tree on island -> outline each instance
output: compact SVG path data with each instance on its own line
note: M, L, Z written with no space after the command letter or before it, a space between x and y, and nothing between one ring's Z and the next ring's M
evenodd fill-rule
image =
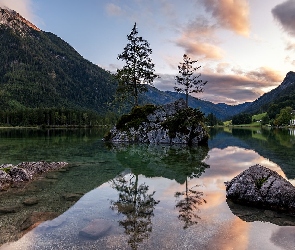
M150 57L152 50L149 45L148 41L139 36L138 35L138 31L135 22L134 26L129 35L127 35L128 42L124 49L122 53L118 55L117 59L120 60L125 61L125 64L122 69L117 69L116 77L118 81L118 87L116 93L116 100L120 102L127 101L134 106L138 106L138 96L140 93L147 92L147 88L146 84L153 85L153 80L159 76L154 73L154 65Z
M179 74L179 75L175 77L176 82L176 86L173 88L179 93L184 93L186 96L186 105L188 108L188 95L191 93L196 93L203 92L203 87L207 82L208 81L204 82L198 78L202 75L200 74L196 75L195 73L199 68L200 70L201 66L194 67L194 64L198 62L197 60L193 60L190 58L185 54L183 56L183 62L180 62L178 66Z

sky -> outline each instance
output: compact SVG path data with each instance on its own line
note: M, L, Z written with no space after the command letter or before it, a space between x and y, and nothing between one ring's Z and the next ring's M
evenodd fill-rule
M162 0L32 0L0 0L0 6L15 10L42 30L48 32L52 32L73 46L84 58L101 67L112 72L123 66L123 62L117 60L117 56L122 52L127 42L127 37L136 21L139 35L148 41L153 52L151 56L155 67L155 71L160 77L154 82L154 86L161 90L173 90L175 83L175 77L178 73L177 65L182 61L183 54L187 54L193 60L198 60L195 66L202 66L198 71L201 75L200 79L209 82L205 85L203 93L194 94L198 98L216 103L226 103L232 105L255 100L265 93L278 86L289 71L295 71L295 0Z

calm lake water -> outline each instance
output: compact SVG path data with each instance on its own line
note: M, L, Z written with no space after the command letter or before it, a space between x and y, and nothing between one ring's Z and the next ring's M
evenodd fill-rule
M260 164L276 171L295 185L295 130L245 129L211 129L208 147L195 147L159 145L106 145L101 139L106 131L100 130L52 130L48 131L26 130L0 130L0 164L7 163L16 164L23 161L66 161L71 164L67 169L46 175L29 184L0 193L0 208L15 206L19 209L14 213L0 214L0 249L170 249L295 249L295 218L272 212L236 205L226 200L224 182L230 180L242 171L255 164ZM30 206L24 206L23 201L28 199L37 199L37 204Z

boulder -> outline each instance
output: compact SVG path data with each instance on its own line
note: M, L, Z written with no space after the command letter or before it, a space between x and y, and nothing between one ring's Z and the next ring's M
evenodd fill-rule
M109 221L101 219L94 219L85 227L79 232L79 235L84 238L95 240L96 240L104 236L111 230L112 226L112 225Z
M134 142L154 144L193 144L195 145L207 143L208 138L208 134L203 124L203 113L196 109L187 108L184 100L182 98L176 102L157 107L152 105L148 105L141 107L135 107L129 115L122 116L115 127L110 130L109 134L105 138L106 141L115 142Z
M3 170L0 169L0 191L3 190L4 190L9 187L12 181L12 179L10 175Z
M41 162L23 162L15 166L11 164L4 164L0 166L0 191L6 190L6 189L15 184L22 183L32 180L36 176L49 171L57 170L64 167L68 165L68 163L64 162L50 162L50 163L43 161L39 161Z
M247 205L281 212L285 212L291 214L295 214L295 187L288 181L281 176L276 172L257 164L244 171L235 177L230 181L225 183L226 187L226 197L232 201L239 204Z

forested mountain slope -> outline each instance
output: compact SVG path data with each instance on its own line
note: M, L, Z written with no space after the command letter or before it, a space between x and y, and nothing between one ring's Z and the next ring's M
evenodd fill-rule
M253 102L249 106L245 111L245 112L250 113L262 113L268 111L271 105L278 105L278 107L283 108L287 106L291 106L295 109L295 72L289 71L283 81L279 86L267 93L266 93Z
M0 105L2 110L12 110L24 108L63 107L68 108L94 110L102 114L107 108L106 103L112 99L116 86L115 82L110 73L85 59L67 43L52 33L42 31L19 15L15 11L0 8Z

